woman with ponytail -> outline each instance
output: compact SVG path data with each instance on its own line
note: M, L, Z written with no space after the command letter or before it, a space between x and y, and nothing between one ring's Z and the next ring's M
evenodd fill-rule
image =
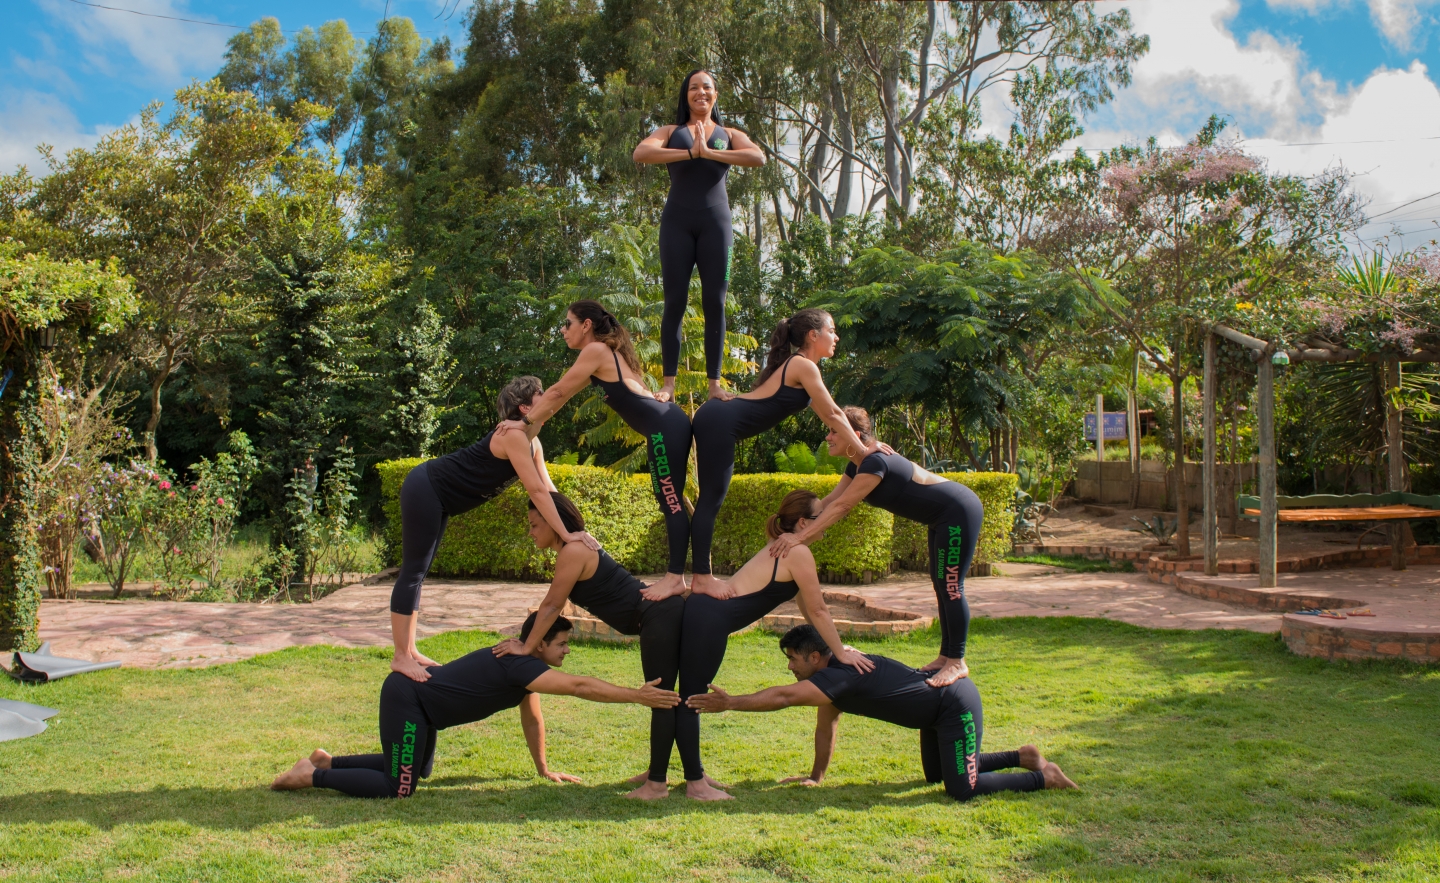
M502 423L497 431L521 430L534 439L543 424L588 383L602 389L606 403L635 431L644 437L654 494L667 527L669 555L666 577L646 591L654 601L685 592L684 573L691 526L683 501L692 436L690 418L676 403L661 401L645 387L643 370L627 329L603 305L593 300L580 300L569 306L561 331L568 346L580 353L571 368L540 397L522 420Z
M770 339L770 351L755 389L726 401L711 397L696 412L693 422L696 447L699 493L691 522L693 591L725 598L725 583L713 578L710 557L716 520L732 479L736 444L772 428L809 406L831 430L848 435L847 441L858 447L860 443L829 393L819 370L819 360L833 356L839 339L831 316L820 309L803 309L777 325Z
M820 633L839 664L852 666L862 674L874 668L873 661L842 643L824 599L813 555L803 546L783 560L773 558L763 548L726 582L727 598L693 594L685 603L680 641L679 672L681 702L676 708L675 736L687 783L687 796L697 799L718 800L731 797L705 774L700 751L700 726L697 712L684 703L689 696L706 693L719 671L730 634L755 622L793 598L810 624ZM810 491L790 491L766 526L770 540L808 527L820 513L820 499ZM651 788L654 797L663 797L666 792ZM634 796L648 796L642 787Z
M983 504L970 488L936 475L895 452L885 450L875 441L870 417L861 407L844 408L848 433L832 431L827 437L830 454L851 460L841 480L823 502L823 514L801 528L774 538L768 551L780 561L821 536L828 527L843 518L860 500L928 526L927 566L937 598L942 635L941 655L920 670L935 672L927 682L933 687L946 687L969 674L964 660L970 613L964 590L964 579L972 563L983 519ZM850 439L857 434L862 442L858 447Z

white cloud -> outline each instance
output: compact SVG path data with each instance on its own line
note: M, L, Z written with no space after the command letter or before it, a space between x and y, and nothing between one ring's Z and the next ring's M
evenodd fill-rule
M218 69L227 38L236 32L228 29L74 5L60 0L41 0L40 4L49 15L78 38L85 62L103 74L131 81L157 81L170 83L196 76L207 77ZM214 18L206 14L192 12L173 0L127 0L126 8L157 15L204 20Z
M1420 7L1433 5L1436 0L1368 0L1371 17L1377 28L1397 48L1407 51L1413 48L1417 43L1423 20Z
M103 135L115 127L103 126L86 131L64 101L56 96L28 90L10 92L0 103L0 115L7 123L0 131L0 170L10 172L25 164L36 176L45 172L44 160L36 148L43 143L51 145L59 156L76 147L93 147Z

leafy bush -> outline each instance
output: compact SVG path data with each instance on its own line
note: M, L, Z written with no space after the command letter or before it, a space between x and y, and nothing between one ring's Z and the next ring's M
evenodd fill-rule
M586 518L587 526L614 558L634 573L655 573L665 569L665 527L653 500L647 476L626 476L605 469L551 463L548 468L557 488L575 501ZM553 556L536 551L528 535L526 494L517 482L489 503L451 520L431 572L438 576L489 576L511 578L549 579ZM829 581L858 582L867 571L876 577L889 572L892 565L923 570L927 538L924 527L863 503L812 546L821 575ZM766 543L764 525L788 491L803 487L823 497L836 487L840 476L779 473L735 476L718 519L711 561L716 573L732 573ZM970 486L986 507L977 563L999 562L1008 551L1016 475L1000 473L955 473L944 476ZM401 549L398 493L405 477L422 460L408 459L378 463L386 525L386 559L397 564Z
M971 473L942 473L943 477L965 485L976 493L984 508L981 536L974 561L978 564L992 563L1002 560L1010 548L1010 534L1013 523L1013 501L1018 482L1017 475L1007 473L975 472ZM906 569L926 570L927 532L924 526L907 519L895 519L893 554L895 566Z
M774 455L777 473L836 475L842 474L848 462L845 457L831 457L824 442L818 443L813 453L804 443L796 442Z

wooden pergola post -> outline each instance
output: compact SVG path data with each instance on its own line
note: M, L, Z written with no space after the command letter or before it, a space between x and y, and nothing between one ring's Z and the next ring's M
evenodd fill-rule
M1203 454L1202 477L1204 564L1206 575L1218 575L1218 516L1216 502L1216 370L1217 348L1216 335L1208 330L1205 336L1203 374Z
M1277 476L1274 439L1274 374L1272 356L1273 346L1266 346L1258 355L1258 472L1261 507L1259 522L1259 584L1261 588L1272 588L1277 586L1277 537L1278 533Z
M1395 405L1393 397L1401 385L1401 367L1398 357L1387 360L1385 369L1387 390L1386 405L1387 474L1389 491L1400 492L1404 490L1404 466L1402 413ZM1406 536L1404 520L1394 520L1389 527L1391 546L1391 562L1393 570L1402 571L1406 569L1404 544Z

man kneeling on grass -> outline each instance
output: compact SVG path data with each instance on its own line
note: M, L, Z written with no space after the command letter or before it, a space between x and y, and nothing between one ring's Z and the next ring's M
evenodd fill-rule
M519 706L523 731L539 775L557 782L579 782L579 778L547 769L544 725L538 693L570 695L597 702L635 703L654 708L671 708L679 703L679 694L657 688L658 678L637 689L620 687L595 678L569 675L553 670L568 656L572 622L558 616L534 651L527 655L496 656L488 646L447 664L428 668L430 678L422 683L392 671L383 683L380 696L380 732L382 753L333 757L321 748L272 781L272 790L296 790L311 787L329 788L357 797L408 797L422 778L427 778L432 770L437 730L482 720L504 709ZM536 619L532 612L522 627L519 640L526 641Z
M931 673L919 671L889 658L866 654L875 664L874 670L862 675L851 667L833 662L827 644L809 624L793 627L779 642L798 684L772 687L750 695L731 696L712 684L710 693L691 696L687 704L701 712L737 711L771 711L793 706L818 706L814 764L809 777L792 777L784 781L818 786L833 754L841 712L848 712L920 730L922 765L927 783L943 782L949 796L961 801L1000 791L1031 791L1046 788L1076 788L1055 763L1047 761L1032 744L1007 752L979 753L983 728L980 697L972 679L961 679L939 689L925 683ZM1025 773L998 773L992 771L1017 767L1031 770Z

